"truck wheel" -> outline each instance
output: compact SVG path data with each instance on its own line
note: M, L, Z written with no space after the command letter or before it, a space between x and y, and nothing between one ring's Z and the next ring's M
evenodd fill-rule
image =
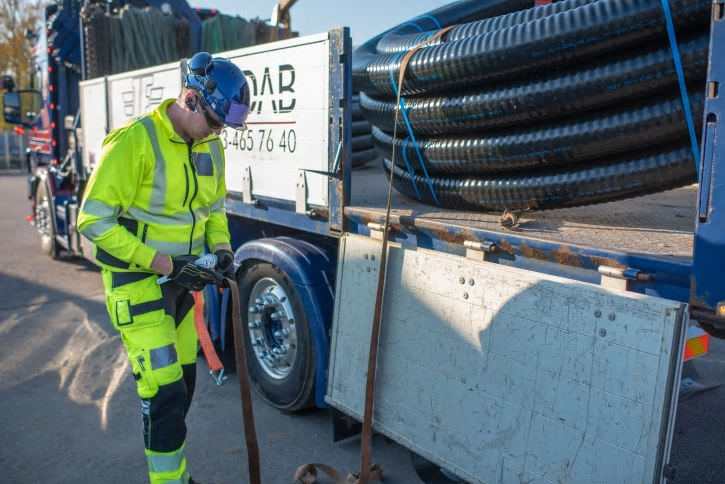
M59 257L60 253L60 247L56 240L56 234L53 213L49 191L45 182L41 181L38 185L36 190L35 205L35 217L34 219L35 225L41 237L41 251L54 259Z
M253 384L268 403L277 408L287 411L296 411L313 407L315 399L315 374L314 351L309 327L302 303L296 289L286 273L272 264L260 262L247 268L241 276L239 285L242 327L249 376Z
M719 327L714 326L716 325L700 322L699 321L699 326L712 337L720 339L725 339L725 328Z
M465 481L446 470L429 461L416 453L410 451L411 461L416 472L420 480L426 484L467 484Z

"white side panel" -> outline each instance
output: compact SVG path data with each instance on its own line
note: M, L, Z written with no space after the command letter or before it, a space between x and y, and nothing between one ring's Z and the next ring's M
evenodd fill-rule
M672 382L680 369L684 306L679 303L484 262L391 244L377 373L374 428L428 459L477 484L512 483L587 483L634 484L659 482L676 389ZM382 243L363 237L346 235L341 242L327 399L330 404L362 420L367 362Z
M246 133L224 128L220 136L225 149L228 190L242 193L244 189L243 177L247 166L251 171L253 195L296 201L297 187L303 169L328 171L329 89L330 50L329 34L325 33L226 52L217 55L230 59L243 70L250 85L252 103ZM156 107L164 99L176 97L181 89L180 62L108 76L108 98L110 102L110 127L105 122L105 95L98 79L81 83L94 98L83 110L84 127L90 127L83 159L94 160L100 150L101 142L107 132ZM307 204L328 205L328 179L323 175L308 173L306 177Z
M106 85L105 78L81 82L80 86L81 117L83 128L82 132L83 160L83 164L87 172L90 173L97 163L102 142L108 131L106 119L107 108L106 103Z
M247 124L249 129L245 132L224 129L221 136L225 146L227 169L227 188L241 194L244 190L243 178L246 167L250 167L253 195L292 201L296 201L296 191L301 169L328 171L329 89L329 74L330 58L328 36L310 36L308 43L295 39L291 42L274 43L227 53L228 58L234 62L245 72L252 96L252 107ZM327 177L315 174L307 174L307 200L309 204L326 205L328 198Z
M150 68L109 76L108 80L111 106L110 115L111 124L110 129L114 129L125 124L130 120L138 116L154 109L165 99L177 97L181 90L181 83L180 64L176 62Z

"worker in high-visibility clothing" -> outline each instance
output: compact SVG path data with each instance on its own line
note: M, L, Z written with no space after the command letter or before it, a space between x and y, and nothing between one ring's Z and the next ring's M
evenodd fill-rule
M111 132L104 140L99 162L87 185L78 221L78 230L96 246L95 257L101 267L108 312L125 345L142 404L143 434L151 483L194 483L187 471L185 454L186 418L194 393L198 336L193 321L194 300L190 291L200 291L208 284L220 284L224 277L234 277L234 267L224 203L226 193L224 152L219 136L223 128L244 130L250 102L249 88L242 71L230 61L201 52L188 61L189 70L178 98L165 100L154 110ZM215 270L194 265L205 245L218 257ZM162 284L156 282L163 274L171 280Z

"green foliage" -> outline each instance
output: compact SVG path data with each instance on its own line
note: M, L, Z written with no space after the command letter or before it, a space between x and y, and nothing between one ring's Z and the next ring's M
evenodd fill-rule
M32 41L26 38L26 31L35 32L40 26L40 21L42 17L42 9L40 0L0 0L0 73L13 76L19 89L26 88L29 82Z

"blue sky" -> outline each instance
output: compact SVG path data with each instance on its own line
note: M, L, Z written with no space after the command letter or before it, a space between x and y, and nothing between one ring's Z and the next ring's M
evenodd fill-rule
M443 0L418 0L414 2L398 0L298 0L291 10L292 29L304 36L325 31L335 27L346 26L350 27L354 45L358 45L389 28L451 2ZM224 14L240 16L247 19L256 18L269 19L274 6L280 1L268 0L247 1L243 0L188 0L192 7L216 8Z

